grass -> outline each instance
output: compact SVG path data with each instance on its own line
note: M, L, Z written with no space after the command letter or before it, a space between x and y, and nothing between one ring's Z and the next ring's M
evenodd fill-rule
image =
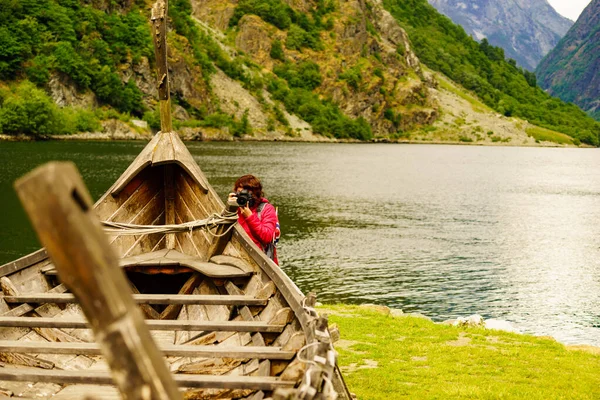
M553 142L559 144L567 144L571 145L574 144L574 140L569 136L565 134L557 132L547 129L539 127L530 127L526 129L527 135L534 138L536 141L543 142L541 141Z
M339 362L350 390L362 400L371 399L521 399L533 400L562 399L600 399L600 355L581 351L572 351L551 339L478 328L460 328L437 324L423 318L409 317L395 317L358 306L335 305L321 307L321 312L330 314L329 322L338 324L342 339L335 344L339 354Z

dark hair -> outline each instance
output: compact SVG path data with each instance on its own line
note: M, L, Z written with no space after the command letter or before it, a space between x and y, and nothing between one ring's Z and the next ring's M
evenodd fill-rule
M253 196L257 202L264 196L260 180L253 175L248 174L241 177L237 179L234 185L234 191L239 188L245 189L251 192Z

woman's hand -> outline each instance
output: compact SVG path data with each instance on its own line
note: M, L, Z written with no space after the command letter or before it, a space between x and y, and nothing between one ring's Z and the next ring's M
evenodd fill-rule
M250 217L252 214L252 210L248 207L247 203L246 206L242 207L239 208L240 211L242 215L246 218Z
M237 201L237 194L232 192L233 193L229 193L227 203L230 206L238 206Z

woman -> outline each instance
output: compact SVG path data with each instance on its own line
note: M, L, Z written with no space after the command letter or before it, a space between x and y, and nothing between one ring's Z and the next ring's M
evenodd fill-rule
M275 242L279 237L280 233L277 212L274 206L270 204L264 196L262 189L262 185L258 178L252 175L244 175L235 181L234 192L229 194L229 202L239 204L238 197L242 198L249 195L250 199L246 202L242 201L243 205L240 205L237 211L238 217L238 221L256 245L260 248L278 265Z

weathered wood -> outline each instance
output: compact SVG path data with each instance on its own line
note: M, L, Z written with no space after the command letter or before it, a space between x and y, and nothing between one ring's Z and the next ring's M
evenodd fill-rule
M274 317L269 320L270 325L271 324L282 325L286 325L294 319L294 315L290 307L286 307L276 312Z
M230 371L241 364L243 360L227 358L219 358L215 359L206 359L187 363L182 365L178 368L178 372L182 373L197 374L204 374L221 375Z
M162 294L134 294L133 298L136 303L141 304L145 303L150 304L170 304L193 305L235 305L239 306L244 305L258 306L267 304L267 299L258 299L250 296L246 296L240 291L241 295L196 295L188 294L184 295ZM39 294L27 295L5 296L0 298L8 303L75 303L77 299L71 294L53 294L48 292Z
M153 5L151 18L153 30L158 85L157 85L160 104L161 128L161 132L172 132L172 126L170 104L170 99L169 78L168 74L166 40L167 31L166 26L167 26L168 2L163 0L159 0Z
M215 346L183 345L164 345L159 349L165 356L175 356L211 357L271 359L288 360L295 356L295 351L285 351L278 347L262 347L238 345L239 346L225 346L221 345ZM101 348L95 343L72 343L46 342L0 341L0 352L22 353L45 354L68 354L101 355Z
M221 265L227 265L234 266L246 272L255 272L255 269L250 266L246 261L240 258L226 255L217 255L210 258L211 262Z
M52 400L76 400L89 399L90 393L98 399L105 400L121 400L121 397L117 389L109 386L92 385L84 384L78 385L69 385L65 387L53 396L52 395Z
M163 173L164 179L165 205L164 203L165 211L165 225L171 225L175 224L175 202L176 192L174 172L175 165L171 164L167 164L163 167L165 172ZM166 234L166 249L175 249L175 234Z
M54 363L49 361L34 357L27 354L7 353L0 353L0 361L11 364L17 365L21 365L46 369L50 369L54 368Z
M153 319L153 320L160 319L160 313L158 313L158 311L148 304L143 303L139 305L140 309L144 314L146 318ZM135 297L135 295L139 295L140 293L136 286L131 282L130 283L130 287Z
M257 292L256 297L259 298L264 299L268 299L276 293L277 289L274 283L275 282L270 281L266 284Z
M39 237L59 271L61 281L71 290L78 299L98 339L103 345L103 353L111 366L116 383L125 398L132 399L150 398L155 399L176 399L181 397L152 339L139 310L133 301L127 281L123 273L117 266L117 260L98 221L91 210L92 201L73 163L49 163L35 170L16 182L17 192ZM79 343L65 343L61 345L79 345Z
M206 208L202 201L198 200L181 174L186 174L183 170L178 177L177 182L178 187L177 195L175 200L176 212L181 220L179 223L183 223L206 218L211 215ZM187 247L191 244L198 254L200 261L208 261L207 255L207 251L213 238L205 229L197 229L190 232L182 233L178 234L178 238L183 241L182 246ZM187 240L192 243L186 245Z
M186 281L180 290L178 294L179 296L183 296L191 294L197 286L201 283L203 278L199 273L195 273ZM182 304L169 304L166 308L160 315L160 319L164 320L176 318L182 308Z
M243 399L246 400L263 400L265 396L264 392L263 391L259 391Z
M237 332L266 332L275 333L282 332L285 326L284 324L275 325L267 322L259 321L206 321L162 320L146 320L146 326L151 330L173 330L196 331L214 331ZM81 319L63 318L23 317L8 317L0 316L0 327L16 327L74 329L85 329L90 327L89 323L85 320Z
M0 277L6 276L14 273L30 266L47 258L48 257L47 253L45 249L41 249L37 251L26 256L20 258L12 262L0 266Z
M225 265L220 265L213 263L201 261L198 257L191 256L182 253L176 250L163 249L158 251L151 252L121 259L119 263L122 267L141 267L146 266L150 267L161 266L180 266L190 268L206 276L214 278L238 278L250 276L252 273L243 271L236 267Z
M306 340L304 334L301 332L295 332L283 347L285 349L291 351L297 352L306 344Z
M113 383L109 374L104 372L84 371L37 370L22 368L17 369L5 368L0 368L0 380L27 382L50 382L68 384L96 384L109 385ZM272 390L282 387L293 387L296 381L287 381L272 377L238 376L209 376L181 374L173 376L174 380L182 387L199 388L220 388L243 389Z
M76 342L81 341L65 332L58 329L54 329L53 327L32 327L39 335L50 341L72 342ZM19 294L16 287L7 276L0 278L0 285L4 293L10 295L15 296ZM51 314L55 314L61 311L56 305L52 305L55 309ZM43 308L44 307L39 307L38 310Z

